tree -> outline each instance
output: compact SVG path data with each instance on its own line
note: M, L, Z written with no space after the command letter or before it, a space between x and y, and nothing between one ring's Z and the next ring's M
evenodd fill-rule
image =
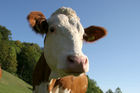
M90 79L89 78L88 76L88 88L86 93L103 93L103 91L99 88L94 80Z
M110 89L105 93L113 93L111 89Z
M16 56L16 52L14 47L10 47L8 51L8 55L3 64L3 68L9 72L14 73L16 73L17 69L17 63Z
M38 60L41 54L41 52L39 50L39 45L37 48L37 45L32 44L28 43L24 43L24 46L21 50L20 54L18 54L18 59L17 57L18 63L18 71L17 72L18 76L27 82L31 84L32 82L32 73L36 63L37 63Z
M13 73L15 73L17 69L16 70L17 65L16 54L15 48L9 45L6 41L2 41L2 43L0 43L0 48L1 46L0 51L0 63L2 64L2 68L7 71Z
M18 54L20 53L22 48L24 45L25 44L22 44L19 40L13 41L11 39L10 44L11 47L12 45L15 49L17 55Z
M1 64L3 69L7 70L8 72L15 73L16 71L17 64L16 57L16 53L14 47L11 46L10 43L11 38L12 40L11 36L11 34L12 36L11 31L9 31L6 27L2 26L0 26L0 64Z
M8 29L3 26L0 25L0 64L4 64L3 63L8 55L9 43L9 37L11 37L11 33Z
M121 89L118 87L117 89L116 87L115 93L122 93Z
M3 63L6 59L8 55L9 47L8 42L6 41L1 41L0 46L0 63L2 66L3 69Z
M5 27L0 25L0 39L3 40L7 40L7 41L12 39L11 36L12 35L10 30L9 30Z
M0 44L2 40L2 34L0 32Z
M37 44L29 43L21 43L18 39L17 41L13 41L11 37L12 34L11 33L6 27L0 25L0 63L2 67L2 69L3 69L11 73L17 73L19 77L20 77L24 80L31 84L32 82L32 74L34 67L40 56L42 51L38 45Z

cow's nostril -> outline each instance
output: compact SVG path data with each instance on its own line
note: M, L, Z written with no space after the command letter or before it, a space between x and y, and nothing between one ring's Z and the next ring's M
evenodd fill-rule
M74 63L74 57L72 56L68 56L67 58L68 62L73 63Z
M74 60L72 59L70 59L69 62L74 63Z
M72 64L78 64L76 65L80 64L85 65L88 63L88 59L83 56L78 56L80 57L76 56L69 55L68 57L67 55L67 61Z

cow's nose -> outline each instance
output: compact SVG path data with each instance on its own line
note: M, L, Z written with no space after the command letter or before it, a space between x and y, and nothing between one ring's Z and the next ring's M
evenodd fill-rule
M71 55L67 57L68 62L72 64L76 64L74 63L79 64L87 64L87 60L88 62L87 57L82 56L78 57L79 56L73 56Z
M86 56L77 56L69 55L68 57L67 55L67 59L69 66L70 69L73 73L73 71L76 72L87 72L88 64L88 60Z

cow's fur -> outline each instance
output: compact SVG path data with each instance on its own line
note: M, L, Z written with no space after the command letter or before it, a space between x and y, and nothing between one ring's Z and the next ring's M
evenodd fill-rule
M87 41L88 42L93 42L101 38L106 35L106 31L104 28L95 26L91 26L85 29L81 25L79 17L76 15L75 11L70 8L62 7L57 10L53 13L49 19L46 19L44 15L40 12L31 12L28 16L28 20L31 26L36 33L42 34L46 34L46 36L44 42L44 52L40 58L35 68L33 75L33 87L34 93L81 93L85 93L87 88L88 83L87 78L85 74L85 72L87 72L89 68L89 64L87 56L83 54L82 49L83 40Z
M35 68L33 75L33 87L34 93L85 93L87 89L88 81L86 75L84 73L78 76L69 75L65 77L56 79L57 78L50 79L49 81L49 76L51 71L50 70L47 64L43 55L42 55L39 60ZM49 92L46 92L47 91Z
M82 45L83 41L82 41L84 33L84 30L79 20L79 19L74 11L70 8L64 8L64 7L59 9L54 13L53 13L51 17L47 21L50 27L49 28L49 29L53 28L56 30L53 33L49 31L47 34L45 41L44 52L45 59L46 59L48 64L51 69L53 69L53 72L56 73L55 76L60 77L67 75L68 73L64 71L68 71L71 70L67 68L69 68L69 64L67 64L67 56L71 55L76 56L88 58L82 53ZM88 61L86 65L85 72L89 71L88 70ZM74 67L73 69L75 69Z

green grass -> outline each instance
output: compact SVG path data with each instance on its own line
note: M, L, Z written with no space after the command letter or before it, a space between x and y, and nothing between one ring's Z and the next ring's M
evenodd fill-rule
M31 91L32 87L28 84L24 82L24 81L13 75L3 70L2 73L2 78L0 80L0 93L32 93L32 89Z

